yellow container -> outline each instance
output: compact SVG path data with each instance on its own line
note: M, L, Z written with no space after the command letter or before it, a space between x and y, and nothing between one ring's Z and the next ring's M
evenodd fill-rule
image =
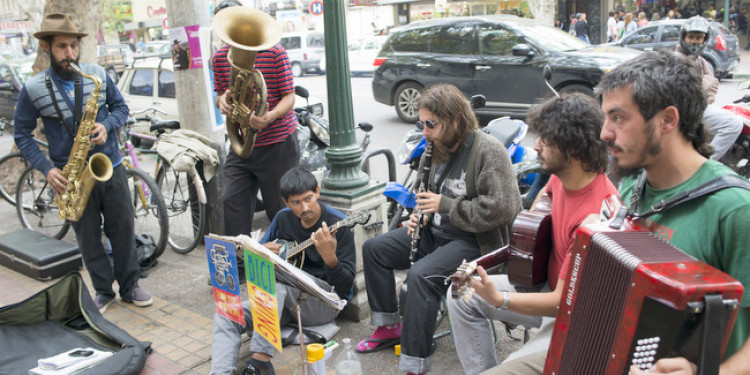
M395 355L400 356L401 352L401 348L400 344L398 344L394 346L394 349Z

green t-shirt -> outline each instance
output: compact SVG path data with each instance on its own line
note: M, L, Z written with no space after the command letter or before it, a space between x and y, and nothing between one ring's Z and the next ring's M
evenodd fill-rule
M750 258L750 191L742 188L727 188L679 205L648 217L644 224L650 228L654 234L665 239L688 254L707 263L739 280L745 288L742 304L725 355L726 359L738 351L750 334ZM709 160L703 164L693 176L684 182L674 187L666 189L653 189L647 184L638 207L638 212L643 212L657 203L682 192L691 190L712 179L733 172L721 163ZM620 188L622 200L628 205L638 176L632 176L624 179Z

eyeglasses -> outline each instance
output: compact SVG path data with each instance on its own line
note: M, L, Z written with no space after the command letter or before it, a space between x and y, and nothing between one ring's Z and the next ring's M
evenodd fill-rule
M437 124L437 122L431 120L427 120L424 122L423 122L419 120L417 122L416 120L416 125L419 130L423 130L425 126L430 129L434 129Z

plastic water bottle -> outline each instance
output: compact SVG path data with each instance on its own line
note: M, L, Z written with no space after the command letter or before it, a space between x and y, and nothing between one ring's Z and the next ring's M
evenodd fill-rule
M343 340L345 351L342 355L338 360L335 367L336 375L362 375L362 368L361 363L357 355L354 351L351 344L351 340L348 338L344 338Z

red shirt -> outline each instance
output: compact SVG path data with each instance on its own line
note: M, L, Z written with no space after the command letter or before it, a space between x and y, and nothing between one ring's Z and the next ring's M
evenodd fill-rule
M254 66L261 72L265 81L268 94L268 107L271 111L279 102L283 95L294 91L293 75L287 53L281 45L277 44L268 50L259 52L256 57ZM294 111L290 111L261 130L256 137L255 147L260 147L284 141L289 134L293 133L296 128L297 120ZM231 67L228 61L227 57L230 46L226 45L216 51L212 59L212 64L214 71L214 91L223 92L230 88Z
M604 173L598 175L594 180L585 187L577 190L566 190L557 176L552 175L547 186L547 193L552 201L552 214L553 248L548 267L548 284L553 291L558 280L566 276L561 272L567 272L570 251L575 239L576 230L584 219L591 214L600 212L602 201L610 194L619 195L617 190Z

